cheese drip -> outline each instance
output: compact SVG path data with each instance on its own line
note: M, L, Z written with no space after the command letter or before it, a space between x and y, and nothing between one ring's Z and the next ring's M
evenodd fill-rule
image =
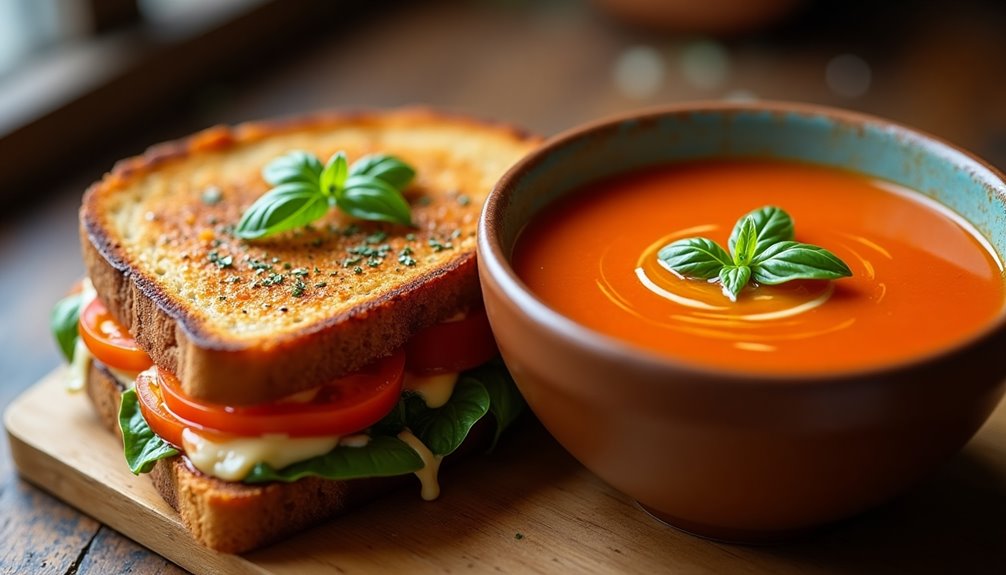
M424 467L414 472L421 484L421 497L427 501L435 500L439 497L440 491L438 480L438 472L443 456L433 454L431 450L418 438L407 429L398 434L398 438L410 446L420 457L424 463Z
M84 388L93 359L93 355L84 343L82 338L78 336L75 343L73 357L66 376L65 386L68 391L77 392ZM83 311L96 297L96 292L90 279L86 277L81 284L81 298L79 310Z

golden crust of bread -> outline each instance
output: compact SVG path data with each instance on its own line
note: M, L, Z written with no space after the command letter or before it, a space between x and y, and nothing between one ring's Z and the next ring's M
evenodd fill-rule
M188 395L215 403L253 404L281 397L319 384L359 368L405 343L418 330L476 304L480 297L474 256L476 224L484 198L502 173L535 146L539 140L510 128L414 108L395 111L321 115L295 120L214 128L185 140L165 144L121 163L86 192L80 214L84 261L100 298L158 365L176 373ZM246 208L269 188L259 174L270 159L295 149L311 150L324 160L335 151L345 150L351 162L367 153L393 153L417 168L416 182L406 191L417 227L357 221L333 211L310 228L255 242L241 241L230 232Z
M206 546L222 552L241 553L257 548L347 511L391 490L416 481L412 476L404 476L347 481L335 481L309 477L292 483L273 483L261 485L250 485L223 481L203 474L191 466L186 458L177 456L157 463L150 474L155 487L165 501L178 511L183 523L196 539ZM121 386L100 362L92 362L86 385L86 391L102 423L115 433L119 433L117 416Z

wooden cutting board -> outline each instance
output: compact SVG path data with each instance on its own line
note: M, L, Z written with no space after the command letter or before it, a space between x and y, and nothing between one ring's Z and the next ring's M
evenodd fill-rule
M475 457L443 473L443 496L436 502L422 502L417 489L403 489L353 513L281 543L244 556L218 554L196 544L145 477L134 477L126 469L117 439L100 427L83 394L69 395L62 388L61 370L46 377L12 403L4 416L14 458L24 478L183 567L197 573L261 573L265 574L473 572L722 573L1006 573L1006 410L1002 406L964 452L909 494L878 510L811 535L803 541L782 546L749 547L720 544L691 536L652 520L629 499L601 483L561 449L535 421L525 421L493 455Z

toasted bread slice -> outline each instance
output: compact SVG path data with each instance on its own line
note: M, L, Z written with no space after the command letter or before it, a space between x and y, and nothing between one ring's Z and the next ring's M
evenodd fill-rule
M419 330L476 304L480 297L474 257L476 224L484 198L502 173L538 143L537 139L506 127L409 108L399 111L317 116L293 121L214 128L186 140L165 144L119 164L86 193L80 215L84 261L100 298L158 365L176 373L189 396L229 404L255 404L294 393L355 370L400 346ZM307 150L324 159L342 149L351 162L368 153L394 153L416 168L416 181L405 193L412 206L414 227L354 220L333 210L309 228L254 242L239 240L231 231L246 208L269 188L260 174L265 163L291 150Z

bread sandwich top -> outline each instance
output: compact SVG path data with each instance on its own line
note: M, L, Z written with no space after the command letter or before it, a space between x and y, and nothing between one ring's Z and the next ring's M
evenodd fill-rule
M80 216L84 261L99 296L158 366L176 373L188 395L204 400L232 404L252 404L283 397L353 371L404 344L417 331L477 304L480 297L474 258L476 223L485 197L501 174L537 144L536 139L507 127L415 109L322 115L297 120L213 128L187 139L155 147L143 155L123 161L86 192ZM416 170L416 178L404 193L411 206L413 226L359 220L333 210L310 226L254 241L239 239L233 230L245 209L270 188L260 173L268 162L293 150L305 150L324 159L343 150L351 162L369 153L395 154Z

